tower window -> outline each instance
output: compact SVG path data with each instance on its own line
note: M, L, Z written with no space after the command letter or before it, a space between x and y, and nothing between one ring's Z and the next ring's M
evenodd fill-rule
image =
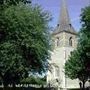
M72 37L70 37L69 40L69 45L72 46Z
M60 40L59 42L59 37L57 37L57 46L59 46Z

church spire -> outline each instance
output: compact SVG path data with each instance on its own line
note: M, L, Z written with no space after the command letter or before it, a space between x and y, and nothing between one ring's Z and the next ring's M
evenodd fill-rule
M55 34L59 33L63 31L69 32L75 34L76 34L76 33L72 25L71 24L68 12L67 7L66 0L62 0L61 6L61 10L58 24L56 30L52 33Z
M65 25L64 26L71 23L70 22L70 21L68 12L66 2L66 0L62 0L61 10L60 14L61 13L59 18L60 18L59 24L61 25Z

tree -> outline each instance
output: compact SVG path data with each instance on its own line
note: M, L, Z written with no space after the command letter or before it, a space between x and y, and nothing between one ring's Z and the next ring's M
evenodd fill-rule
M15 85L15 84L20 82L21 79L28 76L28 72L35 73L39 73L41 74L47 70L47 67L48 63L50 46L49 41L49 28L48 23L50 19L50 15L45 11L42 10L40 6L34 6L30 5L28 6L22 3L19 3L15 5L11 5L8 7L3 9L2 13L0 13L1 14L0 19L0 77L2 80L4 85L8 85L9 83L13 84L14 87ZM19 1L21 0L17 0L15 1ZM9 0L12 1L14 0Z
M87 6L84 10L83 8L82 11L81 18L82 16L81 20L82 24L82 29L81 29L79 37L80 37L79 42L79 46L82 50L83 53L81 54L83 59L84 59L86 68L89 70L90 73L90 65L89 67L90 63L90 49L89 51L90 47L90 5L88 8Z
M81 19L82 25L82 27L79 34L79 38L78 42L77 49L73 51L71 55L68 60L67 62L66 60L65 67L65 73L69 78L73 79L77 79L78 78L81 82L82 80L83 86L83 90L85 87L85 83L88 79L89 77L90 79L90 30L89 32L90 28L90 7L86 7L85 9L82 9Z
M74 50L68 60L67 62L66 60L65 67L65 72L66 76L67 76L72 79L78 79L82 82L83 86L84 89L85 82L88 80L88 73L86 69L85 64L80 54L80 51L78 50Z

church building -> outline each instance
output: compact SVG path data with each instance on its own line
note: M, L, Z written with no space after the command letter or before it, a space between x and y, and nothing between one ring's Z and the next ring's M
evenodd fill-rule
M51 60L48 62L50 63L50 67L47 74L47 83L54 86L54 85L59 87L59 88L67 90L68 89L80 88L79 87L79 81L75 79L76 80L72 80L68 78L65 74L65 72L64 68L66 60L68 60L68 58L70 54L77 46L77 33L73 27L70 21L70 20L67 7L66 0L62 0L61 6L61 10L59 18L60 18L60 19L55 30L54 30L52 34L52 38L53 46L52 44L53 50L51 53Z

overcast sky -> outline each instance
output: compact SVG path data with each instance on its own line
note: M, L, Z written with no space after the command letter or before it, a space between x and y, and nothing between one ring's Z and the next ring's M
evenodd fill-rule
M80 29L80 18L81 8L85 8L83 7L90 5L90 0L67 0L68 10L69 14L72 24L77 31ZM62 0L32 0L32 3L39 3L37 4L41 5L44 10L48 10L51 14L53 18L53 19L50 24L50 25L55 28L56 24L57 25L59 17L61 17L58 15L60 15L61 1Z

